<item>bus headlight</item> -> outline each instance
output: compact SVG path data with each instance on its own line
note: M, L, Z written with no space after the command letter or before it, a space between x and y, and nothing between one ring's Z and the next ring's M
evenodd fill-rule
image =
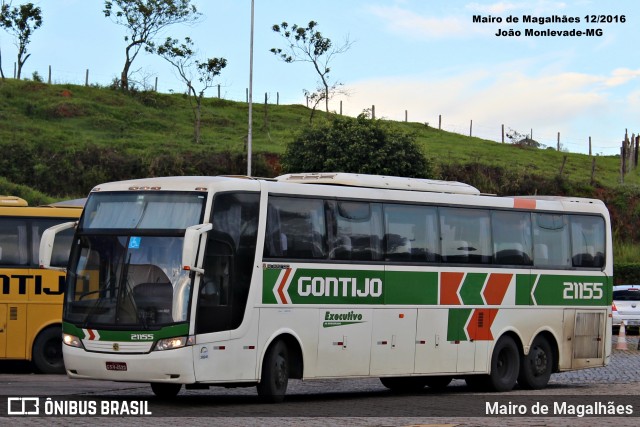
M180 348L185 346L194 344L194 337L190 336L184 336L182 337L176 337L164 339L160 339L156 344L154 350L157 351L161 351Z
M83 346L81 340L77 337L76 336L65 333L63 333L63 340L64 344L65 344L72 347L83 348Z

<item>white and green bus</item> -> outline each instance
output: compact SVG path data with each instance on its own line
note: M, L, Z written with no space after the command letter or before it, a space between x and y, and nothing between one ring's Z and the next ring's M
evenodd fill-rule
M64 359L68 377L150 383L154 393L167 398L186 388L257 386L258 394L267 401L282 401L290 379L378 377L388 389L403 391L446 387L453 378L464 378L471 387L507 392L516 385L530 389L545 388L552 373L607 365L611 351L612 240L609 213L600 200L564 197L500 197L484 195L469 185L453 182L338 173L304 173L265 179L233 177L185 177L153 178L101 184L90 192L81 220L48 229L41 240L40 263L46 269L56 232L75 227L75 237L69 261L63 315Z

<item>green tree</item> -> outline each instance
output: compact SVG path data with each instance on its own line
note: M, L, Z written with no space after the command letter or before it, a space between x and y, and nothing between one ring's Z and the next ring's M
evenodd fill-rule
M23 66L31 54L27 54L27 46L31 40L32 33L42 25L42 15L40 7L35 7L33 3L24 4L17 7L11 7L11 3L3 3L0 7L0 26L16 38L16 47L18 48L17 65L17 73L16 78L20 79ZM4 78L3 72L1 77Z
M510 128L506 135L509 140L511 144L516 145L521 147L525 147L540 148L541 144L537 141L531 138L529 134L523 134Z
M168 37L164 44L158 47L157 53L175 67L180 77L186 83L189 100L194 116L194 139L196 143L200 143L201 137L200 127L201 128L202 103L205 91L209 88L213 86L215 78L220 75L222 69L226 67L228 61L224 58L209 58L204 61L200 61L195 58L196 53L193 48L193 42L189 37L185 38L184 43L180 44L179 40ZM200 83L200 87L196 89L194 79ZM195 69L196 75L193 72Z
M313 66L320 79L319 86L315 91L304 90L305 94L313 102L313 110L324 99L326 112L328 112L328 101L341 84L337 82L331 82L329 75L331 71L330 64L335 56L348 50L352 44L347 37L341 46L335 46L331 40L323 36L316 28L318 23L311 20L306 28L295 24L290 27L287 22L283 22L279 25L273 25L272 30L280 35L285 39L286 45L285 49L273 48L269 50L286 63L301 62L310 62Z
M427 178L432 174L430 162L415 141L415 137L398 129L388 122L367 118L366 114L361 114L356 119L338 116L303 129L287 147L282 159L283 170L290 173L301 172L346 172L422 178Z
M190 0L105 0L103 14L114 22L127 28L128 34L123 38L127 44L125 50L125 61L120 80L120 86L125 90L129 88L129 80L131 65L143 47L149 53L156 53L155 37L162 31L173 24L184 23L190 24L199 21L200 15L195 6L190 4Z

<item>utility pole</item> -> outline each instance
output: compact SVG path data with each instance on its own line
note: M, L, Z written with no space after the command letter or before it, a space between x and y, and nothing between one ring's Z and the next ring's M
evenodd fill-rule
M247 176L251 176L252 172L252 101L252 92L253 70L253 50L254 28L254 0L251 0L251 18L250 41L250 61L249 80L248 103L249 112L248 115L248 126L247 149Z

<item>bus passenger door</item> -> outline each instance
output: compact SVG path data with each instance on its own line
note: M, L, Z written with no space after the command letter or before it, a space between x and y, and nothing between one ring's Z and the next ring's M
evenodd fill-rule
M6 345L7 315L7 304L0 304L0 358L6 357Z

